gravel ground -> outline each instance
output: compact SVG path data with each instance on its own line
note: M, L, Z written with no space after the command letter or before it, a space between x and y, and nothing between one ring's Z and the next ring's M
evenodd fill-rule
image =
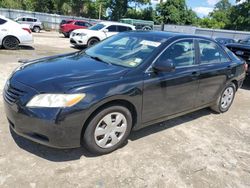
M63 150L52 149L32 142L22 138L11 132L4 114L2 96L0 100L0 149L0 187L107 187L174 187L219 187L250 187L250 81L238 91L233 105L227 113L221 114L214 114L209 109L205 109L149 127L132 133L127 144L122 148L110 154L102 156L93 156L82 148ZM15 51L0 50L0 90L1 94L5 82L12 70L19 66L18 59L34 59L40 57L62 53L76 51L76 49L70 47L69 40L64 38L57 33L44 33L34 34L34 43L32 47L24 46Z

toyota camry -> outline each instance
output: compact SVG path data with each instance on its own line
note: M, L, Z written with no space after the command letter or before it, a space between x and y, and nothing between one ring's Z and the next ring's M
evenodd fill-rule
M92 153L101 154L109 153L122 146L129 136L131 130L137 130L147 126L203 108L208 107L219 113L226 112L231 106L238 88L240 88L245 77L245 64L230 51L213 40L205 37L162 32L146 31L132 31L118 34L107 39L83 51L68 54L53 56L27 62L15 70L6 83L3 94L6 114L11 128L18 134L26 138L45 145L58 148L70 148L84 146Z

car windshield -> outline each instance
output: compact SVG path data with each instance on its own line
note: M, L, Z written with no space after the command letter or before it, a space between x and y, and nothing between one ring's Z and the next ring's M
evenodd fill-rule
M90 27L89 30L100 30L106 26L103 24L97 24L95 25Z
M89 56L96 59L97 58L102 61L113 64L120 65L126 67L136 67L144 62L161 44L167 40L167 38L159 36L148 35L147 33L121 33L109 38L86 50L85 53Z

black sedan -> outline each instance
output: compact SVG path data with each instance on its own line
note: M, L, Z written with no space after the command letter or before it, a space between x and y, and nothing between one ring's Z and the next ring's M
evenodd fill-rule
M233 39L231 38L215 38L215 39L219 44L224 45L232 43L233 43L237 42Z
M238 43L234 43L228 44L225 46L233 52L233 53L244 61L246 62L246 66L247 72L248 77L250 77L250 38L245 38L247 39L241 40L240 39Z
M58 148L68 148L84 146L93 153L104 154L113 151L122 145L127 139L131 131L203 108L210 107L218 113L226 112L230 108L237 90L241 86L245 76L244 64L226 48L221 46L216 42L208 38L203 37L162 32L142 31L126 32L113 36L84 51L40 59L26 63L13 72L5 86L3 94L6 114L12 129L18 134L39 143Z

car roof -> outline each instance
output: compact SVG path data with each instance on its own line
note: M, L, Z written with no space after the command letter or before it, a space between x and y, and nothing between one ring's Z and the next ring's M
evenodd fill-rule
M131 27L136 27L130 24L127 24L118 22L104 21L100 22L99 23L99 24L110 25L117 25Z
M1 19L6 19L6 17L1 15L0 16Z
M25 18L38 19L36 17L26 16L19 16L21 17L17 17L16 19L21 18Z
M171 38L173 37L177 39L187 38L191 38L202 39L211 41L216 42L214 39L204 36L199 35L195 35L179 33L163 31L154 31L150 30L152 31L147 30L143 31L145 30L135 30L133 31L129 31L129 33L134 33L140 35L144 35L144 34L158 37L167 38Z

